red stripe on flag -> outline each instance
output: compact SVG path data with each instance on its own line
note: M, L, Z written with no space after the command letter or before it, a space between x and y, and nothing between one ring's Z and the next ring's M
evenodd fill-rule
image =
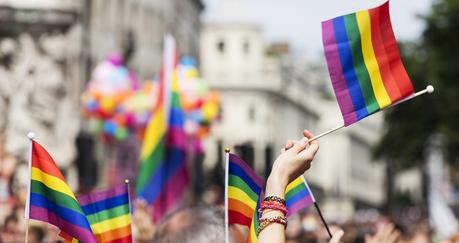
M34 141L32 143L33 148L32 151L32 166L38 168L44 172L48 174L58 178L64 181L65 181L65 179L57 167L55 162L46 150L38 143Z
M384 86L390 98L392 103L398 100L401 96L400 91L396 83L396 81L392 75L391 70L389 64L389 59L386 52L382 38L382 32L379 19L380 19L380 15L379 8L374 9L370 9L369 13L371 21L371 31L373 46L376 57L378 63Z
M381 29L386 31L381 31L381 33L386 53L389 59L389 62L393 76L396 80L396 83L402 96L399 99L413 93L414 89L411 82L409 77L404 67L401 59L399 50L392 27L390 19L389 10L389 1L388 1L380 7L376 9L379 13L379 17Z

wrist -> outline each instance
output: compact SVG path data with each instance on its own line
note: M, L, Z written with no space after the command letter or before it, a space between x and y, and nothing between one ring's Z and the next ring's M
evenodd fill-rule
M288 179L276 173L271 173L267 180L265 194L265 196L277 196L283 198L285 198L285 190L287 186L288 182Z

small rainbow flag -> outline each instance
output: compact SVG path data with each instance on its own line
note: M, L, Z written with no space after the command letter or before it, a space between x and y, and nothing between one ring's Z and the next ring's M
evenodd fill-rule
M27 198L25 213L25 218L38 220L46 222L56 226L68 235L83 242L88 243L96 242L89 223L81 207L74 194L69 187L54 161L47 151L39 144L32 140L31 157L30 156L31 179L29 187L29 194Z
M171 36L166 36L164 43L164 48L163 65L160 71L160 89L158 98L158 102L148 123L144 137L144 141L140 155L141 163L136 190L136 197L145 199L153 208L154 220L157 224L165 214L182 198L185 190L189 182L189 178L186 160L186 138L184 130L184 113L181 107L177 76L178 54L175 39Z
M308 207L314 204L315 200L314 196L307 183L303 176L300 176L289 184L286 189L285 193L285 197L286 205L288 212L287 216L290 216L298 212L303 209Z
M112 242L123 243L128 243L132 242L130 207L128 185L120 185L113 188L84 195L78 195L77 198L89 222L96 239L100 243Z
M324 50L332 83L343 117L345 126L350 125L413 94L414 92L413 86L401 60L398 47L392 27L389 12L389 1L378 7L338 17L322 22L322 30Z
M255 174L249 166L241 159L237 156L231 153L229 154L228 169L228 219L229 224L239 224L251 227L253 216L256 208L262 191L263 180Z

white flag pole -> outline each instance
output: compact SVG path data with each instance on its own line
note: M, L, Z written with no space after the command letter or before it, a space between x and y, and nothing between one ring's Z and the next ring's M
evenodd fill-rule
M229 156L230 150L229 148L225 148L225 187L224 185L225 193L224 191L225 197L224 201L225 213L225 238L225 242L228 243L229 243L229 225L228 206L228 193L229 173Z
M27 135L30 141L29 156L28 166L28 170L27 187L27 193L25 206L24 217L26 221L26 226L25 243L29 242L28 241L29 226L30 216L30 201L31 181L31 173L32 161L33 141L36 135L32 132L29 132Z
M426 88L407 97L383 109L382 109L375 113L372 114L374 114L392 107L405 102L421 95L428 93L430 94L434 92L434 88L432 85L428 85ZM318 139L324 136L341 129L345 127L345 125L339 125L339 126L324 132L309 139L310 142Z

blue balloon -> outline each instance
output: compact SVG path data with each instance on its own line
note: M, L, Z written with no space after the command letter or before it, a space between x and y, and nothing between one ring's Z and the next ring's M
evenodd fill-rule
M97 110L98 106L99 106L97 102L94 100L89 101L86 105L86 107L89 111L93 111Z
M114 121L110 120L109 120L104 123L104 132L108 134L113 135L116 133L117 127L116 123Z

